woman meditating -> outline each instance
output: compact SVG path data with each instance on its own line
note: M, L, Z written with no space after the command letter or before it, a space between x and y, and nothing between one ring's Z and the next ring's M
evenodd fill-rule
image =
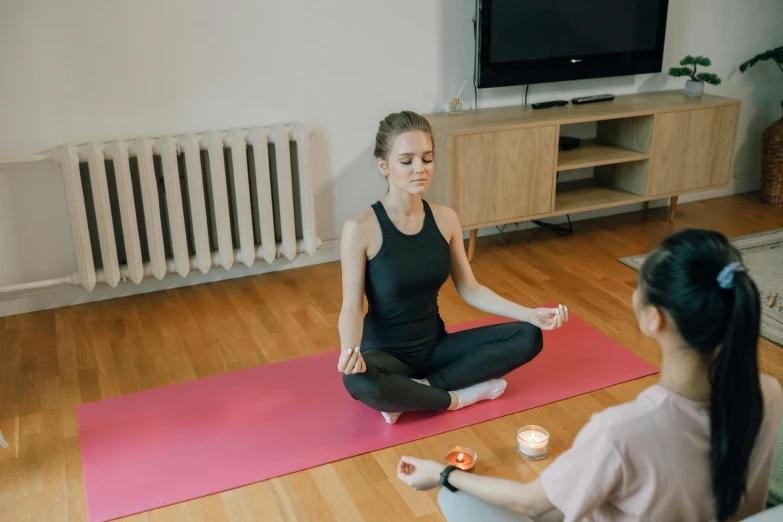
M769 485L778 427L783 413L783 394L779 383L770 376L758 374L757 351L760 323L760 298L755 284L745 270L737 251L720 233L688 229L669 238L644 262L632 303L641 332L657 341L663 354L659 383L642 392L636 400L597 413L578 434L571 448L554 461L535 481L526 484L447 470L439 463L404 456L398 466L398 477L417 491L444 485L439 494L440 506L449 522L476 520L488 522L530 520L521 514L537 516L556 508L570 521L714 521L741 520L764 509Z
M560 327L569 318L566 308L529 309L504 299L476 282L465 253L462 228L453 209L425 202L422 196L432 180L434 155L432 135L428 121L418 114L408 111L389 115L379 125L374 152L381 174L388 179L389 189L384 198L345 223L341 245L343 301L339 322L342 351L338 366L348 393L368 406L381 412L388 423L395 423L402 412L410 411L459 409L483 400L495 399L505 391L506 383L501 377L537 357L543 346L541 330ZM450 275L459 294L467 303L483 311L520 321L447 334L439 313L437 298L440 289ZM363 296L368 300L368 313L363 316Z

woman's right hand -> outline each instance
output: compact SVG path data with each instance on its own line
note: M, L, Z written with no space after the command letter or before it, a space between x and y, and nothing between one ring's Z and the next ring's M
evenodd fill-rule
M340 357L338 363L338 371L347 375L366 372L366 365L358 347L353 348L349 347L341 351Z

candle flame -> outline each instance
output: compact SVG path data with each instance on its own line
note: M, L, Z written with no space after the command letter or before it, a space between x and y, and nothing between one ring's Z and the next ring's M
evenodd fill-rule
M460 453L457 459L458 464L463 462L464 454L462 453Z

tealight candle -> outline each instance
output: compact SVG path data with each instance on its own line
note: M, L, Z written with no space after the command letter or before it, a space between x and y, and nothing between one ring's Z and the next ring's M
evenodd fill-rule
M448 465L452 465L463 471L474 474L477 457L475 452L469 448L462 446L454 446L447 449L444 454L444 459Z
M541 460L547 456L548 448L549 434L543 427L532 425L527 425L519 429L517 433L517 448L519 455L528 460Z

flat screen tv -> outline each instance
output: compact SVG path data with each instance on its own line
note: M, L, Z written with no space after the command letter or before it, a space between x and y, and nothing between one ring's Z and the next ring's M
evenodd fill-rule
M649 73L661 71L668 5L668 0L477 0L476 79L479 88L506 86Z

